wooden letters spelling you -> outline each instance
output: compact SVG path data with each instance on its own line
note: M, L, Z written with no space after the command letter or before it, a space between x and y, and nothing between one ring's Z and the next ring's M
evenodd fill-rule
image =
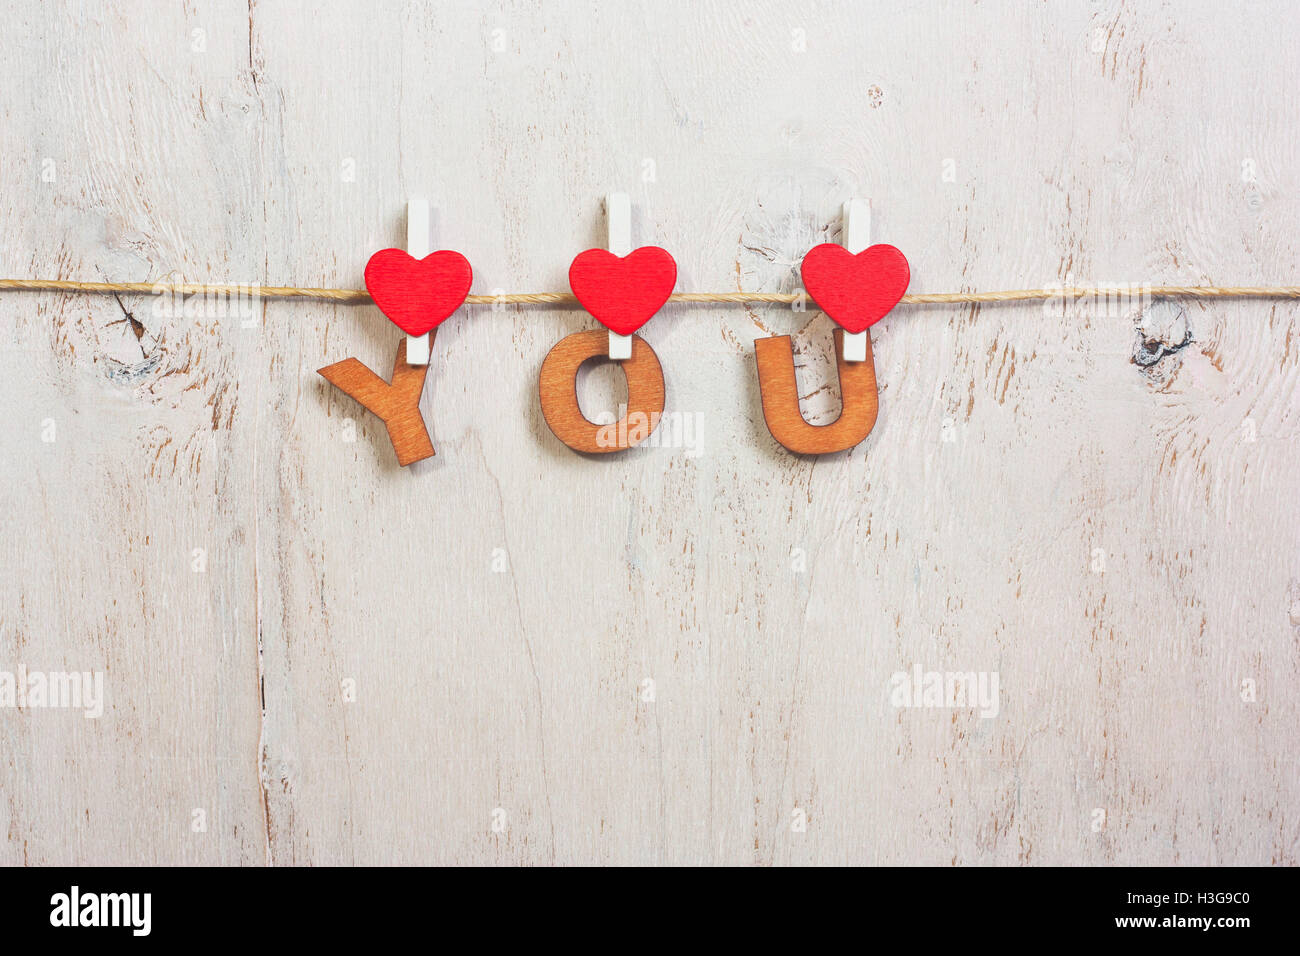
M569 272L570 288L583 307L613 334L631 337L631 357L619 362L627 378L628 400L624 418L614 425L591 423L579 408L575 382L579 365L608 353L609 334L598 329L567 335L551 349L540 367L539 396L544 418L555 436L573 450L594 455L626 450L652 434L664 411L666 396L661 364L652 347L636 333L668 300L676 282L676 263L666 250L648 245L621 257L601 249L586 250L574 259ZM834 331L843 412L835 422L817 427L808 423L800 411L790 335L759 338L754 343L764 418L773 438L793 453L815 455L841 451L855 446L869 434L878 416L878 392L869 337L864 361L846 361L842 345L845 332L864 333L900 301L911 278L906 257L891 245L874 245L854 255L838 244L822 244L809 251L800 268L806 292L840 328ZM463 303L472 282L471 264L456 251L439 251L418 260L399 249L386 249L372 256L365 270L366 288L381 311L408 335L436 335L436 328ZM387 383L354 357L319 369L319 374L382 419L402 467L435 455L419 406L428 366L407 364L405 338L397 349L391 380Z

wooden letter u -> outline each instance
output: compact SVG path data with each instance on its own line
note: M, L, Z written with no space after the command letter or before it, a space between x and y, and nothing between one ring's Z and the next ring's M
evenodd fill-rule
M755 339L755 349L764 417L771 435L789 451L801 454L815 455L841 451L857 445L871 432L877 418L878 396L872 349L868 338L865 361L848 363L843 360L842 329L834 329L834 346L841 390L842 410L838 419L827 425L817 426L808 424L800 410L790 335Z

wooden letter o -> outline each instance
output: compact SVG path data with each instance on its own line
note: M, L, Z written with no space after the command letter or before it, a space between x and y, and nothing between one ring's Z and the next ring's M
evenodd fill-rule
M539 386L540 404L547 424L556 437L575 451L593 454L602 454L628 449L648 437L658 425L665 406L665 387L661 365L653 349L640 336L632 335L632 358L619 362L626 376L628 391L627 411L623 419L612 425L600 425L587 419L579 407L576 389L576 372L585 361L608 354L609 332L600 329L575 333L564 338L551 349L541 367Z

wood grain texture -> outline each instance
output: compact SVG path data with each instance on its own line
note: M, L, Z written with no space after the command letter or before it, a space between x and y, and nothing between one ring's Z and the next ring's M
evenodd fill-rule
M380 418L384 423L399 465L406 466L433 456L435 452L419 407L420 400L428 370L428 364L412 365L406 361L407 339L399 341L390 381L386 382L354 357L318 369L318 374ZM428 332L431 349L437 330Z
M756 339L754 345L757 370L764 420L774 439L791 452L807 455L819 455L848 450L863 442L875 424L878 412L878 394L871 343L868 336L864 358L857 361L845 361L843 345L844 330L836 328L833 334L842 411L833 422L810 424L801 413L791 336L773 336Z
M543 417L554 436L573 450L589 454L603 454L628 450L648 438L659 424L664 411L666 397L663 371L656 353L639 335L631 335L631 358L617 362L626 379L627 399L618 418L602 424L589 420L580 408L577 386L579 370L584 363L607 355L608 335L598 329L568 335L550 350L543 362L539 377L538 396Z
M439 454L402 470L387 453L384 427L314 372L346 355L387 370L397 334L376 308L266 300L237 315L156 315L152 298L0 294L1 508L0 667L104 670L105 714L0 710L0 860L11 863L1289 863L1300 857L1300 702L1300 347L1296 303L1219 299L1150 312L1020 305L902 307L871 329L882 413L868 440L841 456L792 457L767 436L754 369L753 339L790 333L809 422L837 415L830 321L813 308L667 305L651 325L672 400L664 423L699 422L696 438L591 461L552 440L537 403L537 371L553 343L593 323L579 308L476 307L445 321L421 406ZM800 2L568 4L157 3L143 16L118 3L15 0L0 39L0 273L102 281L213 280L358 288L370 253L403 243L406 198L431 199L434 239L471 259L480 291L562 290L573 253L605 242L601 195L631 187L634 242L673 250L682 290L796 291L800 256L838 237L842 201L873 197L873 237L907 251L914 292L1042 287L1053 282L1294 283L1300 258L1300 69L1291 4L1140 3L833 5ZM892 707L890 676L913 668L998 672L1000 712ZM606 365L579 378L584 409L617 409L622 376Z

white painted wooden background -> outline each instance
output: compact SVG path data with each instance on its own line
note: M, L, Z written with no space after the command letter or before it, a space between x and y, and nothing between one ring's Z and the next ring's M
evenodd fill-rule
M593 322L575 309L474 308L442 326L423 403L438 457L399 470L380 424L314 373L350 355L387 374L400 334L372 308L267 301L249 329L236 318L158 316L149 297L112 297L2 293L0 668L103 671L105 715L27 708L0 711L0 859L8 863L754 863L1296 863L1300 850L1299 336L1293 302L1185 302L1185 315L1045 314L1042 305L901 308L873 331L882 408L875 432L853 452L812 461L785 454L763 428L751 340L795 331L808 414L833 418L828 319L779 307L669 307L643 330L665 365L669 411L700 417L703 444L592 461L569 452L548 433L534 395L540 363L553 342ZM469 256L477 292L563 290L571 256L602 241L601 195L619 187L633 193L635 242L662 244L678 258L680 291L794 290L801 253L838 235L838 206L853 193L874 199L873 237L907 252L916 292L1035 287L1066 280L1241 284L1300 283L1300 33L1292 4L1147 3L831 4L679 2L575 4L41 3L10 3L0 41L0 275L358 286L369 253L404 240L404 200L423 193L436 204L435 243ZM913 669L997 672L1000 713L892 707L890 675ZM582 384L587 409L613 406L621 388L607 369Z

